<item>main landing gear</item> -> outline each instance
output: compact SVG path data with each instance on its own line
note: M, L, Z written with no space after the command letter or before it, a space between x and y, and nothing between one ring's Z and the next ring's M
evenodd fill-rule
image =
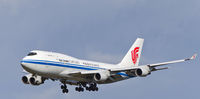
M75 89L75 90L79 92L83 92L84 90L84 86L87 91L98 91L98 88L96 83L87 84L85 83L80 83L78 88L77 86Z
M75 87L75 91L82 92L84 92L84 90L89 91L98 91L98 88L96 83L80 83L79 82L78 87ZM67 88L66 82L65 84L64 82L61 86L61 88L63 93L68 93L69 91Z
M98 88L96 83L93 83L88 86L90 87L86 87L86 90L91 91L98 91Z
M67 88L66 84L62 84L64 85L61 85L62 92L64 93L68 93L69 91Z
M79 92L84 92L84 88L80 86L79 87L75 87L75 90Z

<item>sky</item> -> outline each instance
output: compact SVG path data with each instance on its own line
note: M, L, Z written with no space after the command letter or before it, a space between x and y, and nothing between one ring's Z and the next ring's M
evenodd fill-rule
M24 74L20 65L20 60L30 51L35 49L63 53L77 58L103 62L115 64L120 62L135 40L139 37L145 39L142 55L140 63L142 65L153 63L157 63L190 57L195 53L199 54L200 50L199 41L200 43L200 12L200 0L0 0L0 59L1 63L0 76L0 98L5 99L45 99L43 98L53 99L57 98L62 99L66 98L81 99L102 99L106 98L119 99L123 98L132 99L175 99L186 99L191 98L196 99L200 98L199 93L200 86L199 71L200 70L199 57L196 60L178 64L168 65L170 69L163 71L153 72L149 77L139 77L107 85L99 85L100 90L97 92L89 92L79 93L74 91L74 86L69 86L70 94L62 94L59 82L46 81L44 85L38 86L23 85L21 78Z

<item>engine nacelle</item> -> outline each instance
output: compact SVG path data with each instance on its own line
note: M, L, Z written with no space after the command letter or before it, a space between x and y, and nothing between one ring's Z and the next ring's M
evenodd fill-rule
M34 76L31 74L29 74L22 77L22 81L25 85L26 84L39 85L45 82L44 81L45 79L43 77L39 76Z
M135 75L137 76L144 77L150 74L151 72L150 68L147 66L141 66L141 67L135 70Z
M39 76L32 76L29 80L30 84L35 85L39 85L43 83L44 83L44 81L43 77Z
M102 71L104 72L96 73L94 76L94 80L97 81L104 81L108 79L110 75L110 72L108 71Z
M32 74L29 74L22 77L22 82L25 84L30 84L29 80L32 76Z

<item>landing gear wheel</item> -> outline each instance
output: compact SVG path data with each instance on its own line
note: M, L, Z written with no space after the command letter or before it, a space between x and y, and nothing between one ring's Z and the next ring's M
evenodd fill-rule
M88 91L91 91L91 89L90 87Z
M86 89L86 90L91 91L98 91L98 88L96 83L90 83L88 88L87 86Z
M86 87L86 90L89 90L89 87Z
M70 91L67 89L66 88L65 93L68 93Z
M81 87L79 87L78 90L78 92L81 92Z
M98 91L98 87L96 87L95 90Z
M81 88L81 91L84 92L84 88Z
M63 93L65 93L65 90L62 90Z
M64 93L68 93L70 91L66 88L68 87L64 84L65 85L61 85L62 92Z
M94 87L93 89L92 87L92 91L95 91Z
M76 87L75 90L79 92L83 92L84 90L84 88L80 87Z
M66 89L66 86L65 85L61 85L61 89Z
M92 91L98 91L98 87L94 87L93 89L92 87Z
M68 93L70 91L67 89L63 89L62 92L64 93Z

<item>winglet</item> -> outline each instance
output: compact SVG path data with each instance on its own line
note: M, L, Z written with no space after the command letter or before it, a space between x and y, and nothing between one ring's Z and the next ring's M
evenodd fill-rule
M192 60L196 58L197 56L197 54L194 54L190 59Z

